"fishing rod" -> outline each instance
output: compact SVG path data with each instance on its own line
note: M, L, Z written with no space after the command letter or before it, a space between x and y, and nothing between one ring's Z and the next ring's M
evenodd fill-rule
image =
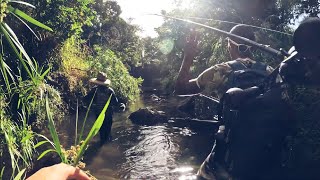
M284 57L289 57L293 56L293 54L289 53L282 49L278 50L274 49L269 46L262 44L256 42L246 38L227 32L213 27L196 22L186 19L179 18L170 16L155 14L149 14L152 15L158 16L162 17L176 20L193 24L210 29L225 36L234 38L234 39L243 41L250 45L255 47L261 50L269 53L275 55L282 60L281 62L284 62L288 60L290 60L293 58L286 58L284 61ZM265 88L278 72L280 67L280 63L275 70L266 78L262 84L263 89ZM188 94L184 95L178 95L181 97L186 96L190 96L199 95L219 103L219 100L206 96L202 94Z
M189 118L185 118L175 117L171 117L170 119L169 117L169 122L172 123L172 121L176 123L183 122L190 122L201 123L218 124L220 123L217 118L217 117L212 118L214 119L205 119Z
M261 44L246 38L233 34L229 32L224 31L217 28L216 28L206 25L196 22L186 19L179 18L175 17L157 14L151 14L149 15L153 15L162 17L172 19L189 23L193 24L210 29L225 36L234 38L234 39L246 42L247 44L255 47L263 51L267 52L276 56L279 58L283 59L284 56L288 56L288 53L283 50L277 50L267 45Z
M194 94L190 94L176 95L179 97L187 97L198 96L203 97L210 100L215 102L218 103L219 103L219 99L218 99L214 97L205 95L201 93L198 93Z
M191 17L184 17L187 19L196 19L200 20L213 21L225 23L229 24L238 25L244 25L250 27L264 30L273 32L286 35L291 36L293 36L293 34L288 33L268 28L262 27L257 26L248 24L238 23L230 21L221 20L215 19L203 18L199 17L195 17L189 16Z

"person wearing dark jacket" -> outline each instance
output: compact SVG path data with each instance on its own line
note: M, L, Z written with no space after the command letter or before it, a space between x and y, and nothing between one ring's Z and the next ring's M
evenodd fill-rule
M215 144L211 152L199 169L198 174L202 179L214 179L218 180L233 179L245 180L294 179L320 179L319 167L320 163L320 154L319 149L320 135L319 131L320 123L319 119L320 113L320 82L319 78L320 74L320 20L317 16L312 18L306 18L295 31L293 37L293 43L294 47L289 51L289 57L285 59L275 71L263 83L255 87L246 89L234 88L230 89L225 93L224 97L222 112L222 119L225 126L224 133L217 132Z
M111 100L109 106L105 114L105 118L99 132L100 134L100 139L101 143L105 143L108 139L110 135L113 121L113 113L116 108L120 108L123 112L125 109L125 105L124 103L120 103L113 89L110 87L111 81L108 79L106 74L102 72L99 72L96 78L93 78L88 81L95 85L89 92L85 99L86 102L91 102L89 101L93 98L92 108L97 118L101 112L106 104L106 103L111 95Z

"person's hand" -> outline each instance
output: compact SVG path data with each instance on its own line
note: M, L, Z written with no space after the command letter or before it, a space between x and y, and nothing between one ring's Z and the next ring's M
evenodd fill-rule
M89 176L84 173L83 171L78 168L62 163L48 167L42 168L35 173L26 180L45 180L43 179L50 180L67 180L71 179L76 180L90 180Z
M120 103L120 110L125 111L126 107L127 106L123 103Z
M195 56L198 50L198 35L196 31L191 31L189 36L187 36L184 49L184 54L186 55Z

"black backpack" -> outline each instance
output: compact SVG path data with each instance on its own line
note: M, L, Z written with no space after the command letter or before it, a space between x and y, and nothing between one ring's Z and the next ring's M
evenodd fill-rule
M243 89L244 89L261 84L268 75L268 73L266 69L267 65L263 63L259 62L257 62L253 64L249 67L245 66L241 61L241 59L236 59L238 60L234 60L227 63L232 68L232 72L229 74L227 84L226 82L226 87L225 91L233 87L237 87Z
M235 105L231 98L236 98L236 96L228 96L227 92L220 100L218 117L222 124L225 125L225 136L223 140L217 140L217 148L216 152L220 152L217 156L216 161L223 163L226 169L235 177L247 180L264 178L269 179L275 179L270 177L274 177L281 165L281 149L286 135L288 131L286 122L290 120L287 115L290 111L286 103L282 98L282 94L283 90L280 84L265 92L260 87L255 87L247 88L249 87L254 85L259 86L268 77L265 64L259 63L254 64L251 68L248 68L240 62L233 61L230 65L235 71L229 75L229 80L233 87L240 87L239 94L244 98ZM245 78L253 78L251 81Z

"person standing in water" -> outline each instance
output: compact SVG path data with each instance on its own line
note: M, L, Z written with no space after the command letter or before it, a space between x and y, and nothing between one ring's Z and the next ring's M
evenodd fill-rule
M111 99L109 106L105 114L105 118L99 132L100 134L100 141L103 145L108 139L112 139L110 135L113 121L113 113L116 107L123 111L125 110L125 105L124 103L120 103L113 89L110 87L111 81L108 79L106 74L102 72L99 72L96 78L93 78L89 80L89 82L95 85L89 92L85 99L86 102L90 102L90 100L94 97L92 107L97 118L103 109L110 96L112 96Z

